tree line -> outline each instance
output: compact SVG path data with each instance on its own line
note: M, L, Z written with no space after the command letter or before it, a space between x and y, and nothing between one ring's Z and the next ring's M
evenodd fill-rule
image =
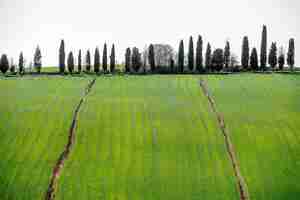
M292 37L289 41L287 55L282 47L278 50L276 42L272 42L268 53L267 50L267 28L264 24L262 31L260 54L260 60L258 57L258 53L255 47L250 50L248 37L244 36L242 42L242 47L240 65L237 65L237 58L231 53L230 42L226 41L225 47L212 50L211 43L207 43L205 54L203 56L203 42L201 34L198 36L195 49L192 35L189 39L187 55L185 54L184 43L182 39L179 43L179 48L175 56L170 46L155 44L151 44L142 52L136 47L126 49L125 53L124 72L127 73L200 73L223 72L250 71L268 71L267 64L269 64L271 70L283 70L286 62L292 72L294 70L295 58L295 42ZM83 72L90 73L115 73L116 67L116 57L114 44L112 45L109 58L110 63L108 65L108 60L107 43L104 44L102 55L102 62L100 62L100 52L98 47L95 48L94 55L94 59L92 64L90 50L87 50L83 59L81 50L79 50L77 57L77 71L75 68L75 56L72 51L68 53L66 58L65 45L64 40L61 40L59 51L59 73L79 73ZM21 52L19 58L18 67L11 62L10 65L6 54L2 55L0 61L0 71L4 74L9 70L13 73L17 70L21 75L25 72L23 52ZM38 45L34 54L33 65L37 73L41 73L42 63L42 57L40 49Z

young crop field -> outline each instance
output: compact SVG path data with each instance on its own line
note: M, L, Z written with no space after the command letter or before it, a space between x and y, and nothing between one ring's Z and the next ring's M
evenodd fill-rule
M1 122L0 131L0 200L13 200L17 199L24 200L42 199L46 190L52 170L54 164L67 141L69 125L72 117L74 107L78 102L88 79L54 78L33 78L12 79L0 80L1 99L0 102L0 118Z
M223 113L237 153L242 173L247 182L251 198L254 199L270 199L274 200L291 199L299 199L300 195L300 145L300 137L299 133L300 127L300 75L259 75L243 74L245 75L225 76L212 76L206 77L209 86L218 106L219 112Z
M182 77L138 77L122 77L98 78L86 102L82 107L79 120L76 143L71 156L67 162L60 180L58 190L57 199L168 199L238 199L233 172L224 144L222 136L218 128L214 115L209 110L208 104L198 85L198 79Z
M300 161L300 137L298 133L300 126L300 76L287 74L283 75L275 74L236 74L227 76L206 75L98 76L32 76L0 78L1 99L0 104L0 131L0 200L21 200L44 199L57 162L66 149L68 142L73 142L64 161L52 192L57 200L108 199L112 200L197 199L214 199L227 200L242 199L238 185L237 170L245 180L251 199L297 199L300 195ZM237 158L238 168L233 168L234 164L231 153ZM207 85L208 93L203 90L200 80ZM209 97L213 98L217 111L215 110ZM230 140L233 149L227 148ZM74 130L74 139L69 137ZM223 125L226 130L228 135L224 134Z

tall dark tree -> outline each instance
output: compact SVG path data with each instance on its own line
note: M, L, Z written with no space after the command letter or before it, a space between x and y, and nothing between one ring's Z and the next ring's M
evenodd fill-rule
M102 67L105 74L107 71L107 45L105 42L103 50L102 65Z
M260 57L260 66L263 71L267 70L266 69L267 57L267 28L264 24L262 34L261 48Z
M85 61L86 67L85 67L87 72L90 72L91 68L91 57L90 52L88 49L87 52Z
M135 47L132 50L131 63L132 67L135 72L138 72L142 64L141 61L141 54L139 53L139 49Z
M224 60L225 68L228 69L230 62L230 45L229 41L226 41L226 43L224 53Z
M154 47L151 43L149 47L148 59L150 67L152 72L154 72L156 67L155 66L155 56Z
M94 57L94 71L95 73L99 73L100 69L100 55L98 47L96 47Z
M214 50L211 62L212 66L212 70L221 71L223 69L224 63L224 58L223 49L219 49L221 48Z
M38 45L35 51L34 58L34 68L36 69L37 73L40 73L41 72L42 62L42 58L41 51Z
M283 70L284 69L285 61L285 57L283 47L281 47L279 53L278 61L279 69L279 70Z
M209 42L207 45L207 47L205 57L205 66L207 71L211 71L211 46Z
M188 58L188 67L190 71L193 71L194 69L194 53L193 40L192 36L190 36L189 43Z
M178 68L181 73L183 73L184 69L184 45L183 40L181 40L179 45L178 58Z
M81 73L82 69L82 61L81 50L79 50L78 59L78 73Z
M130 66L131 60L130 62L131 56L131 52L130 48L128 48L126 49L125 58L125 71L126 73L130 72Z
M74 57L72 51L68 54L67 63L69 73L71 73L72 74L74 70Z
M269 63L270 67L271 65L272 70L274 70L277 64L277 48L276 43L272 43L271 46L268 59Z
M249 43L248 38L246 35L243 39L242 50L241 63L244 70L247 70L249 66Z
M18 65L19 69L19 73L22 74L24 73L24 62L23 53L21 52L19 56L19 61Z
M251 52L250 61L250 66L253 71L259 70L258 69L258 56L256 48L253 48Z
M287 63L289 66L292 72L294 70L295 56L295 51L294 40L292 37L289 41L289 44L287 56Z
M64 73L65 71L65 45L64 40L61 40L59 51L59 69L60 73Z
M14 74L16 69L16 67L14 63L13 58L11 58L10 69L9 68L10 72Z
M202 37L199 35L198 37L196 49L196 70L199 72L203 72L203 57L202 53L203 49L203 44Z
M112 46L110 58L110 72L113 73L114 73L115 69L115 48L114 43Z
M6 54L4 54L1 56L0 63L0 69L3 74L4 74L8 71L9 67L9 62Z
M170 68L171 72L174 72L174 60L171 56L169 60Z

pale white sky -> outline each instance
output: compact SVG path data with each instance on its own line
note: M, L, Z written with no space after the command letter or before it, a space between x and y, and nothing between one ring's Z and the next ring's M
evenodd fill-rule
M268 28L268 48L272 41L277 41L277 45L287 47L289 38L294 37L296 41L296 65L300 67L300 54L297 53L300 48L300 38L300 26L297 22L300 18L300 0L184 0L80 0L0 0L0 54L5 53L17 60L19 52L23 51L27 60L32 59L35 47L38 43L41 48L43 59L43 65L58 65L58 50L61 37L65 39L67 51L72 50L77 54L79 48L85 50L89 48L93 51L96 46L100 47L101 56L104 42L106 41L110 47L113 41L116 45L117 62L123 61L126 47L136 46L142 49L148 43L167 43L171 45L177 50L180 39L184 39L187 52L188 39L191 34L194 38L194 43L198 34L202 34L204 41L204 52L208 41L212 44L213 48L224 47L226 39L230 39L232 51L240 57L242 39L244 35L248 35L251 49L254 45L260 51L260 45L262 25L266 24Z

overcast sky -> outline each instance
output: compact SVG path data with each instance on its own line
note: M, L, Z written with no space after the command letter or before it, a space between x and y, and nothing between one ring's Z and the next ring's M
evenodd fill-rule
M207 42L211 43L213 48L224 47L227 39L231 42L232 51L240 57L242 39L246 34L249 38L250 47L257 47L259 52L261 36L262 25L266 23L268 30L268 49L272 41L276 41L278 46L282 45L287 49L289 38L294 37L296 41L296 65L300 66L300 54L297 53L300 48L300 27L299 23L300 17L300 0L184 0L90 0L22 0L0 0L0 54L5 53L17 60L19 52L23 51L27 60L32 60L35 47L39 44L42 51L43 65L58 65L58 50L60 39L65 38L67 52L71 50L77 52L80 48L84 50L89 48L94 52L94 47L99 46L101 54L104 42L108 42L109 48L112 43L116 43L117 62L123 61L126 47L136 46L141 48L150 43L167 43L173 46L177 52L179 40L184 38L186 50L188 43L188 39L191 34L195 41L199 33L203 36L205 51Z

